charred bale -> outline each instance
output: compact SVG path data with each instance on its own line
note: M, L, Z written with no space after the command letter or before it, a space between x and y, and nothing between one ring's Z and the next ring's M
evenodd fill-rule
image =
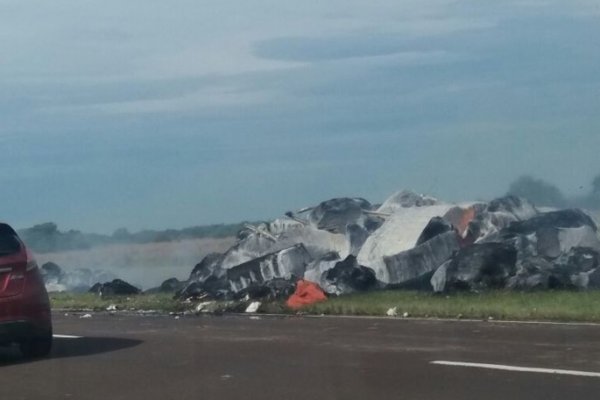
M202 282L196 281L188 281L181 290L177 291L174 297L177 299L186 299L190 298L199 299L224 300L232 298L232 294L229 282L225 276L218 277L214 276L210 276Z
M308 265L304 275L304 279L310 282L315 283L324 288L327 284L325 280L325 273L334 267L341 259L339 253L335 252L331 252L324 255L318 259L312 262Z
M464 234L465 243L470 244L483 241L490 241L489 239L495 237L499 232L515 222L524 221L536 216L540 212L530 203L524 199L513 196L506 196L492 201L484 207L478 206L474 208L475 213L474 217L468 224L467 230Z
M175 293L179 291L184 288L187 282L183 281L179 281L178 279L173 277L163 281L159 287L152 288L145 291L144 293Z
M346 294L359 291L365 291L377 288L379 284L372 269L359 265L355 256L350 255L342 261L336 263L334 267L325 272L325 280L327 283L325 291L332 294Z
M239 300L243 299L254 300L259 300L265 302L286 299L294 293L296 285L296 279L273 279L273 280L260 284L253 284L234 294L234 299Z
M516 273L517 252L515 248L504 243L484 243L474 245L461 249L456 255L439 267L432 277L431 282L434 291L439 292L454 290L477 290L501 288L505 287L509 278Z
M544 257L534 256L517 261L517 273L508 279L506 287L509 289L528 290L543 290L563 286L559 279L552 276L554 265Z
M520 259L532 256L541 256L550 260L565 256L571 249L579 247L600 250L600 242L597 235L597 228L591 217L579 210L563 210L539 214L531 219L512 223L507 227L484 241L495 242L513 242L518 249Z
M492 200L488 205L487 210L488 212L497 213L509 213L519 220L525 220L530 218L538 213L538 211L532 203L525 199L514 195L510 195Z
M336 233L345 234L347 225L358 224L365 226L365 220L375 220L376 219L365 214L364 211L368 211L372 209L372 205L367 200L360 198L335 198L321 203L316 207L312 209L308 217L309 222L318 229ZM368 225L374 228L373 221L371 221Z
M277 278L290 279L293 277L299 278L303 276L307 266L312 260L311 256L303 245L299 244L286 249L257 258L227 270L227 279L233 292L237 292L252 285L261 284Z
M417 193L410 190L403 190L392 194L377 210L378 212L387 213L393 213L402 208L426 207L441 204L438 200L432 197Z
M222 270L221 265L223 259L223 255L219 253L210 253L202 259L202 261L195 266L190 274L189 281L203 282L211 276L218 277L225 275L225 271Z
M450 232L454 232L455 230L452 224L441 217L433 217L425 227L416 242L416 247L442 234Z
M52 262L47 262L40 267L40 272L45 284L52 283L56 284L61 283L65 275L65 274L60 266Z
M102 296L109 295L136 295L142 292L140 289L120 279L116 279L110 282L101 283L97 283L88 291L91 293L95 293Z
M369 236L367 229L357 224L352 224L347 226L346 234L350 245L350 255L357 256L360 250L365 242Z
M458 237L454 231L450 231L436 236L420 245L413 248L395 255L383 258L387 270L388 278L387 283L394 285L403 284L409 284L411 280L416 280L434 271L456 252L460 249Z
M596 232L597 228L592 218L582 211L578 209L564 209L566 210L561 210L543 213L523 221L511 224L507 230L512 233L521 234L527 234L536 232L540 229L549 228L576 228L584 226L588 226Z

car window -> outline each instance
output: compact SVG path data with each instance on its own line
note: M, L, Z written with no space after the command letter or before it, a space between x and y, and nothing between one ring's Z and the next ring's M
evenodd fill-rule
M15 234L7 230L0 229L0 255L8 255L16 253L20 250L20 243Z

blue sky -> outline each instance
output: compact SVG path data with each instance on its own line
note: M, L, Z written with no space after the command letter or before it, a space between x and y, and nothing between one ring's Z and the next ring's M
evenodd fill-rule
M63 227L108 233L117 228L162 228L275 217L286 211L338 196L363 196L376 203L400 188L410 188L450 200L483 199L503 193L514 178L526 172L555 183L568 194L580 194L600 170L600 9L598 1L452 1L448 0L287 2L278 1L130 1L0 0L0 181L3 187L0 218L20 227L51 220Z

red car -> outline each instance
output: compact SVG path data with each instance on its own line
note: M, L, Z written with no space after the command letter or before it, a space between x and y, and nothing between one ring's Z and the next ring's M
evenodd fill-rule
M9 225L0 222L0 345L18 344L24 356L34 358L46 356L50 352L52 344L52 327L49 298L36 262L31 253Z

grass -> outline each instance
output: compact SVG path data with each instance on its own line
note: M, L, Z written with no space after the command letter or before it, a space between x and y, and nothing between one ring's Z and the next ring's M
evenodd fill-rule
M381 316L385 316L388 309L396 307L399 317L406 313L410 317L482 319L511 320L560 321L600 322L600 291L577 292L573 291L522 292L506 291L494 291L482 293L458 293L443 295L410 291L394 290L392 291L380 291L342 296L328 299L328 301L305 307L299 311L307 314ZM154 310L162 312L180 312L194 309L196 305L173 300L170 294L145 294L134 296L116 296L105 298L92 294L54 293L50 295L53 308L57 309L102 311L113 304L120 310ZM275 302L262 305L260 312L275 313L295 313L284 306L282 302ZM218 311L233 312L244 312L245 303L229 303L217 304Z
M53 309L60 309L78 311L86 310L95 311L105 311L109 306L114 305L120 310L154 310L162 312L178 312L185 311L190 306L174 299L172 294L143 294L131 296L109 296L101 297L95 294L89 293L80 294L70 293L50 293L50 300Z
M364 293L337 297L324 302L307 307L303 311L312 314L341 315L385 315L388 309L396 307L399 317L406 313L411 317L483 319L514 320L575 321L590 322L600 322L600 291L577 292L573 291L520 292L508 291L494 291L482 293L457 293L449 295L437 295L429 293L396 290Z

